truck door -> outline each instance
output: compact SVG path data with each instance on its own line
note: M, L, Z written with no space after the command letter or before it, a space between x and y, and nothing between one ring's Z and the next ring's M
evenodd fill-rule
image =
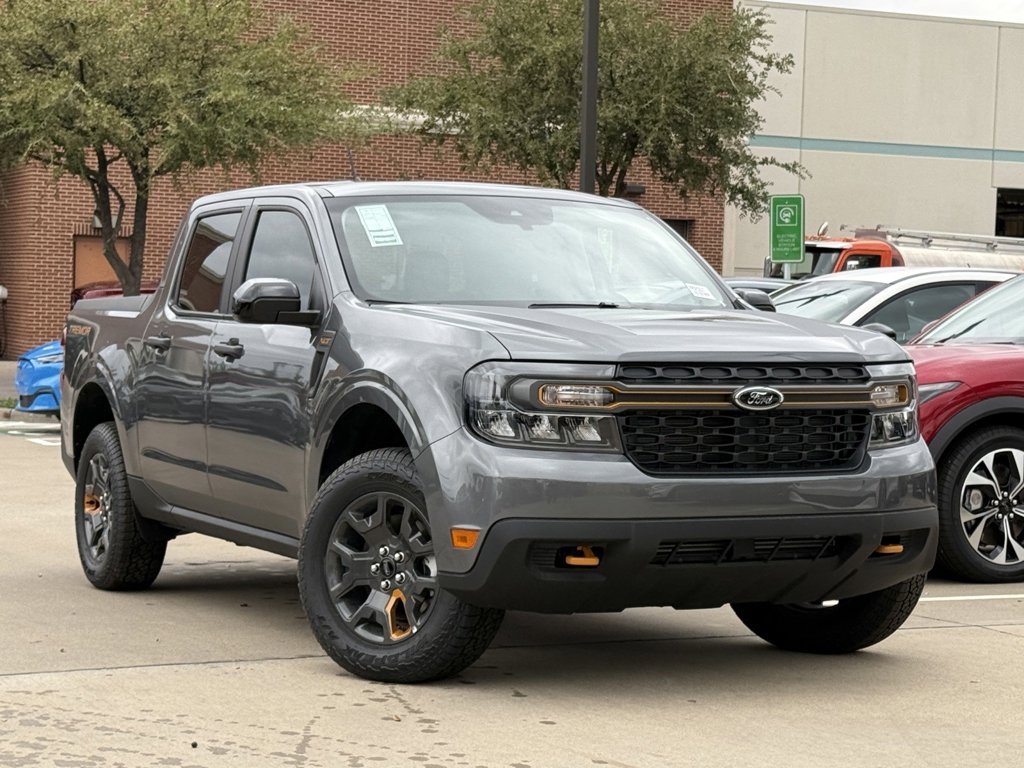
M185 245L184 257L178 260L175 274L168 274L166 292L160 294L162 306L157 308L144 334L134 393L141 471L144 481L168 503L194 510L208 511L212 495L207 476L207 445L205 421L206 360L213 333L226 305L226 276L244 208L197 214Z
M244 323L230 317L219 320L208 356L208 426L209 476L219 516L268 531L297 536L306 510L306 461L311 443L310 398L318 326ZM259 276L289 279L300 289L304 310L318 311L321 319L326 313L326 298L310 217L292 201L265 201L254 208L252 229L242 246L234 284Z

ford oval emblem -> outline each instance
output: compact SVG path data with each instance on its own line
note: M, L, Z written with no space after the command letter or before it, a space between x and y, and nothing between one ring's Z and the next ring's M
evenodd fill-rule
M770 387L752 386L740 389L733 393L732 400L738 407L752 411L764 411L776 408L784 402L784 395L779 391Z

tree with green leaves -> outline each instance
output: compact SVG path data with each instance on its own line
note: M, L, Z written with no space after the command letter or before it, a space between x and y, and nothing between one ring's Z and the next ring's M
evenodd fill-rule
M685 29L674 28L652 0L602 0L600 21L597 184L600 195L623 195L629 170L639 161L646 162L655 176L683 193L717 193L754 216L767 206L768 189L759 172L763 166L775 166L800 175L804 170L798 165L752 154L747 140L763 125L755 104L771 92L770 74L790 71L793 57L772 52L767 18L761 13L740 9L728 15L706 15ZM426 141L454 145L466 166L481 169L500 162L537 174L542 182L568 188L577 169L579 156L584 0L477 0L463 9L469 14L471 32L456 35L444 29L439 54L441 74L413 79L390 95L399 111L423 116L415 129Z
M348 104L341 90L342 73L322 62L300 29L287 18L269 18L250 0L8 0L0 5L0 168L31 162L42 163L58 178L66 174L82 179L92 192L107 260L129 296L139 292L145 250L147 213L155 179L197 169L242 167L254 173L268 155L293 147L343 139L349 126L339 117ZM119 228L129 200L133 203L130 254L126 265L116 251Z

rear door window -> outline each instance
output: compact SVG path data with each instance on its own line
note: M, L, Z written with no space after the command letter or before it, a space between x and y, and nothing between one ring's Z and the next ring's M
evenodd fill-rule
M175 300L176 306L184 311L207 313L220 313L223 303L230 256L242 217L240 210L202 217L197 221L186 254Z

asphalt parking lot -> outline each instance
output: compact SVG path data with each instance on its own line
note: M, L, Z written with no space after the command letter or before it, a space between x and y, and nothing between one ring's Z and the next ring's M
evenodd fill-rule
M150 592L117 594L96 591L80 573L72 524L72 481L63 469L52 425L0 423L0 766L508 766L538 768L565 766L974 766L1015 763L1020 752L1024 659L1024 584L992 586L930 581L926 596L904 628L875 649L844 657L801 656L777 651L752 636L727 608L688 612L646 608L613 615L562 617L509 614L497 640L481 660L454 680L408 687L367 682L344 673L320 651L299 608L293 561L192 535L171 543L163 572Z

